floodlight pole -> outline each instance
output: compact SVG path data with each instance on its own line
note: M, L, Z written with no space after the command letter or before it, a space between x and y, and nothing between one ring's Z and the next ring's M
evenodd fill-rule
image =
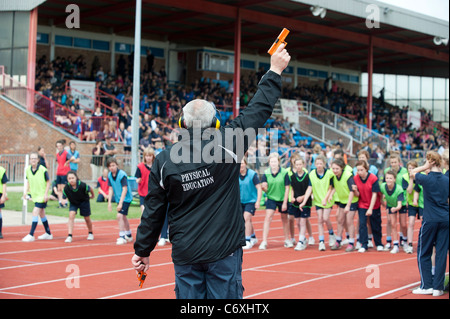
M135 34L134 50L133 85L132 113L132 139L131 162L131 174L136 168L138 164L139 158L139 153L138 149L139 141L139 122L140 100L140 67L141 45L141 22L142 0L136 0Z
M233 100L233 118L235 118L239 115L240 103L240 63L241 57L240 59L241 53L241 13L239 7L237 10L237 15L235 23L235 33L234 56L234 77Z
M368 65L367 69L368 75L368 84L367 105L367 127L370 131L372 128L372 117L373 95L373 43L372 36L370 36L369 39L368 61Z

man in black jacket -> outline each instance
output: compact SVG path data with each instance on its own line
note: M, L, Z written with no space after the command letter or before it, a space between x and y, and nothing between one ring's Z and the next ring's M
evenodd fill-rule
M188 103L183 109L183 117L180 122L186 129L181 132L181 140L173 145L172 149L161 152L156 158L152 167L149 184L149 192L145 199L145 208L137 232L132 263L136 271L147 271L149 267L149 256L158 241L167 210L172 248L172 257L175 269L176 297L180 299L243 299L242 273L242 247L245 243L244 222L240 204L239 175L241 159L256 135L257 129L262 127L272 114L273 108L281 93L281 74L290 61L290 57L282 44L271 58L271 68L260 81L258 90L247 107L228 125L219 129L215 117L215 109L213 105L203 100L195 100Z

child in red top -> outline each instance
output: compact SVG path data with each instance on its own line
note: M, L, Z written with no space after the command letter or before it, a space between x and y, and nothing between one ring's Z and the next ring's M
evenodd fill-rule
M104 168L103 171L102 176L99 177L97 181L98 195L96 202L102 202L107 201L108 197L109 190L108 179L108 174L109 172L107 168ZM114 197L113 196L112 201L114 201Z
M144 201L145 197L148 193L148 188L149 176L151 171L151 167L155 158L155 153L153 148L149 147L144 150L143 155L143 162L139 163L135 174L136 180L138 184L138 193L140 197L140 201L141 213L144 209Z
M70 170L70 165L67 161L68 152L64 148L65 143L62 139L56 142L57 151L56 154L57 169L56 174L56 181L58 193L56 194L58 195L59 207L66 207L68 205L63 206L62 201L62 196L63 190L67 182L67 174Z
M381 239L382 238L381 215L381 196L378 178L373 174L368 172L369 167L366 161L359 161L356 163L357 173L354 177L355 185L351 186L356 196L359 197L358 205L359 225L359 239L362 246L358 251L358 252L364 253L368 248L367 218L369 218L377 251L383 251L384 249Z

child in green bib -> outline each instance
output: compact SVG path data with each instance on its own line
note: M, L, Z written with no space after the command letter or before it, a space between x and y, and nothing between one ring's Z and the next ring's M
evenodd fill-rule
M47 205L49 191L51 183L50 182L48 173L46 168L38 163L39 160L37 152L30 153L30 165L26 170L26 175L28 187L28 192L23 195L24 199L27 199L27 194L29 193L35 205L32 212L32 222L29 234L27 234L21 241L27 242L31 242L35 240L34 233L38 223L39 215L46 232L37 238L39 239L48 240L53 239L45 213L45 209Z
M312 187L313 200L312 205L315 206L318 217L319 241L319 251L325 251L324 237L324 224L326 224L329 232L329 246L332 247L336 244L336 238L334 234L332 225L330 218L331 209L334 204L334 199L327 200L326 195L331 185L331 181L334 175L329 169L326 169L326 159L323 155L319 155L315 160L316 169L314 169L310 172L309 176ZM306 196L299 207L302 210L310 196Z
M402 186L402 177L405 173L409 173L405 167L401 166L402 162L400 155L396 152L392 152L389 158L389 164L391 165L384 170L384 175L383 182L386 182L385 178L388 171L392 170L396 175L396 184ZM392 230L391 221L388 217L386 227L386 240L385 251L392 249ZM407 227L400 229L401 240L406 242L407 240L406 236L407 232Z
M386 208L388 212L388 219L390 220L393 240L394 245L391 251L392 254L395 254L399 252L399 238L397 228L397 212L399 213L400 227L402 229L406 228L406 212L407 214L406 205L406 200L404 196L403 188L396 183L397 174L392 170L388 170L385 175L385 182L380 187L382 195L382 202L385 202Z
M413 178L410 178L410 175L414 169L418 167L418 161L412 160L407 163L408 172L403 175L402 180L402 186L405 191L405 195L407 200L408 210L408 228L407 232L408 244L404 246L405 252L410 254L413 253L413 242L414 228L416 219L421 219L423 214L423 196L422 185L416 184Z
M349 232L349 243L346 249L347 253L355 249L355 234L354 217L358 207L358 198L354 193L351 185L355 185L352 172L346 169L346 163L341 159L339 158L334 160L331 166L334 175L332 179L332 186L327 193L326 198L326 202L327 200L337 194L336 203L338 207L337 214L337 229L336 244L330 248L335 251L341 247L342 235L344 228Z
M269 168L267 169L262 177L262 190L267 193L266 210L266 214L263 229L263 240L258 249L267 249L267 243L270 226L275 210L278 208L281 217L285 239L284 246L288 248L294 246L289 236L289 227L287 209L288 198L289 194L290 180L286 169L282 168L280 165L280 158L278 153L271 153L269 156Z

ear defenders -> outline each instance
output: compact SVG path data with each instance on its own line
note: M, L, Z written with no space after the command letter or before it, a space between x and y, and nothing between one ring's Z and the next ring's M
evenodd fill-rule
M221 123L219 119L215 116L214 116L211 122L210 127L217 129L219 129L221 125ZM187 129L185 120L183 115L181 115L178 122L179 127ZM211 104L216 112L217 115L217 110L214 104L212 102Z

